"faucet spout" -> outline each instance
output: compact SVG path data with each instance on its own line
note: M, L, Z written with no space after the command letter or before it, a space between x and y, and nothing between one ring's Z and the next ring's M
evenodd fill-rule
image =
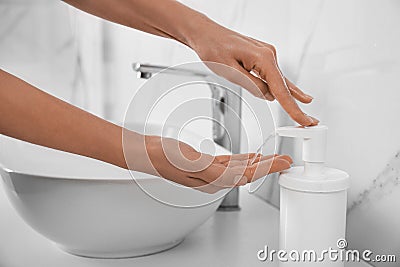
M205 78L213 75L210 71L210 73L194 70L176 67L168 67L156 65L138 63L134 63L132 66L134 70L138 73L138 78L142 78L147 79L151 78L153 75L158 73L162 71L163 73L167 74L183 76L189 76Z

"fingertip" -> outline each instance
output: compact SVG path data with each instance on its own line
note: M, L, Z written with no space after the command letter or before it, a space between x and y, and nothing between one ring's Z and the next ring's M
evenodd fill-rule
M297 93L293 93L293 92L292 90L292 94L294 98L304 104L308 104L312 102L313 101L313 97L309 95L303 93L299 94Z
M304 100L300 102L303 102L301 103L308 104L312 102L314 98L313 97L309 95L305 95L305 97L301 100Z
M244 175L236 175L238 176L234 177L234 184L231 186L241 186L247 184L248 180L248 178Z
M278 159L280 165L279 168L280 166L279 170L276 171L281 171L286 170L291 168L291 163L288 161L284 159Z
M283 159L287 161L291 164L293 164L293 162L292 158L288 155L279 155L277 156L276 157L276 158L281 159Z
M275 98L271 93L268 93L264 94L265 99L269 101L274 101L275 99Z
M237 185L240 184L241 180L242 180L242 176L240 175L238 175L234 177L233 180L233 185Z
M270 171L269 169L269 173L272 173L281 172L290 168L291 168L291 163L288 161L282 158L277 158L273 161Z
M304 119L304 123L298 121L298 122L301 126L308 127L315 126L319 124L319 120L315 118L308 115L304 115L308 118L305 121Z
M312 126L314 126L318 125L320 121L319 120L315 118L310 116L311 117L313 121Z
M312 125L314 122L314 120L312 119L313 118L307 115L304 116L306 116L306 120L305 118L304 123L298 122L303 126L312 126Z

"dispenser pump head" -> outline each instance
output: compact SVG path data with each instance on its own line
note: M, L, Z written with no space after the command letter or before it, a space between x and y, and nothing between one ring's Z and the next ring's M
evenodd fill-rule
M303 138L303 145L302 158L305 164L310 163L319 163L321 164L325 162L326 151L327 133L327 127L322 125L307 127L300 127L290 126L280 127L276 129L276 134L283 137Z

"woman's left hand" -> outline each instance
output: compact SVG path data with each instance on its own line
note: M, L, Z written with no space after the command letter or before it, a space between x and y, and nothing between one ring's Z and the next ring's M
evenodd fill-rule
M155 175L198 190L209 193L214 193L220 190L244 185L274 172L280 172L291 167L292 159L286 155L277 155L263 156L252 153L246 154L224 155L215 156L197 151L191 146L175 139L157 136L144 136L131 131L125 130L124 137L124 151L127 168Z

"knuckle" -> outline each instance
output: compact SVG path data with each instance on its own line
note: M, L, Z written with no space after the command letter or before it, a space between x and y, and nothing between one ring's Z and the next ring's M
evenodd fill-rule
M276 56L277 52L277 49L274 47L276 46L270 45L268 47L272 53Z
M262 47L258 50L258 56L263 56L263 57L267 56L268 58L275 59L276 55L277 55L277 51L275 47L271 45L266 46Z
M259 61L259 59L265 60L267 59L271 61L275 58L275 56L274 51L272 50L268 47L261 47L255 51L256 55L256 57Z

